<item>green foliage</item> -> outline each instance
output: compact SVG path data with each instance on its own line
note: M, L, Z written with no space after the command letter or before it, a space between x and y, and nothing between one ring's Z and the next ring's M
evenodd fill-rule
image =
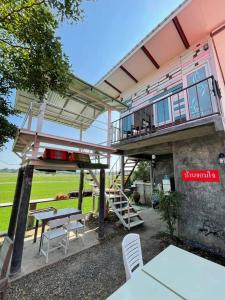
M2 84L1 85L1 80L0 83L0 150L4 144L10 139L14 137L17 129L16 126L8 121L8 116L16 114L16 112L7 101L8 92L8 88Z
M162 191L161 190L160 195L159 210L161 217L162 220L166 222L168 230L172 239L174 236L175 227L178 216L178 210L182 196L180 193L176 192L171 192L167 194L166 194Z
M77 22L82 19L82 10L80 7L82 0L2 0L0 7L0 94L0 111L1 115L0 120L0 147L10 138L15 135L15 128L13 124L9 123L5 117L15 113L11 107L7 104L7 99L12 89L22 89L37 95L41 100L48 90L55 91L63 95L68 87L71 80L71 72L68 58L63 52L60 40L55 34L59 21L69 20Z
M132 178L133 181L137 180L150 181L150 162L146 161L140 161L138 164L137 168L134 172Z

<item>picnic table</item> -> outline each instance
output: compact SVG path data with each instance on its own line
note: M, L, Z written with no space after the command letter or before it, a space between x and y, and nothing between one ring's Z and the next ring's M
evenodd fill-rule
M133 273L135 275L113 294L107 300L129 300L140 299L144 300L150 299L159 300L170 299L213 300L211 299L221 300L225 300L225 286L224 282L225 276L225 267L212 262L174 246L170 246L163 251L140 269Z
M33 243L34 242L35 244L36 240L39 223L40 220L42 222L41 239L40 238L39 253L40 251L42 240L42 234L44 233L45 227L48 222L48 221L60 218L68 217L72 215L75 215L81 213L81 211L75 208L66 208L64 209L55 210L40 212L34 213L33 216L36 220L35 230Z

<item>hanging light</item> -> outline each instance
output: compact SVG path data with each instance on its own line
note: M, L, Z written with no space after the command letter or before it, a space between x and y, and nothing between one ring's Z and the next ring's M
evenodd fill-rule
M152 155L152 159L151 164L153 168L155 168L156 162L156 155Z

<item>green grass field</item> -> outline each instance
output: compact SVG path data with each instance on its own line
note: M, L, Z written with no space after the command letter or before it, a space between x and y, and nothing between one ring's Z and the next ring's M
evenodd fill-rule
M52 175L54 174L34 173L31 195L31 200L49 198L54 198L58 194L67 194L72 191L79 190L79 174L65 174L61 173ZM0 203L7 202L13 202L14 195L17 177L17 174L12 173L0 173ZM37 208L42 208L52 206L56 208L77 207L78 199L74 199L58 202L50 202L38 205ZM8 226L9 219L11 211L11 208L0 208L0 232L7 230ZM83 212L87 212L91 211L91 197L85 197L83 201ZM88 184L88 182L85 182L84 189L90 190L91 188Z

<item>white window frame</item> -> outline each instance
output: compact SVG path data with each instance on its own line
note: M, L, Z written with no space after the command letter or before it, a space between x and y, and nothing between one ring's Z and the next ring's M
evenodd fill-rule
M201 61L197 67L193 68L187 72L184 72L183 75L183 84L184 88L187 88L187 79L188 75L189 75L195 72L203 67L205 68L206 74L206 78L210 76L211 72L211 70L210 66L209 61L205 62L206 61L202 62L201 64ZM186 117L187 120L190 120L190 114L188 101L187 96L187 89L186 92L184 94L185 105ZM212 92L212 88L214 88L210 85L209 85L211 97L212 103L213 112L215 112L217 110L216 105L216 100Z

